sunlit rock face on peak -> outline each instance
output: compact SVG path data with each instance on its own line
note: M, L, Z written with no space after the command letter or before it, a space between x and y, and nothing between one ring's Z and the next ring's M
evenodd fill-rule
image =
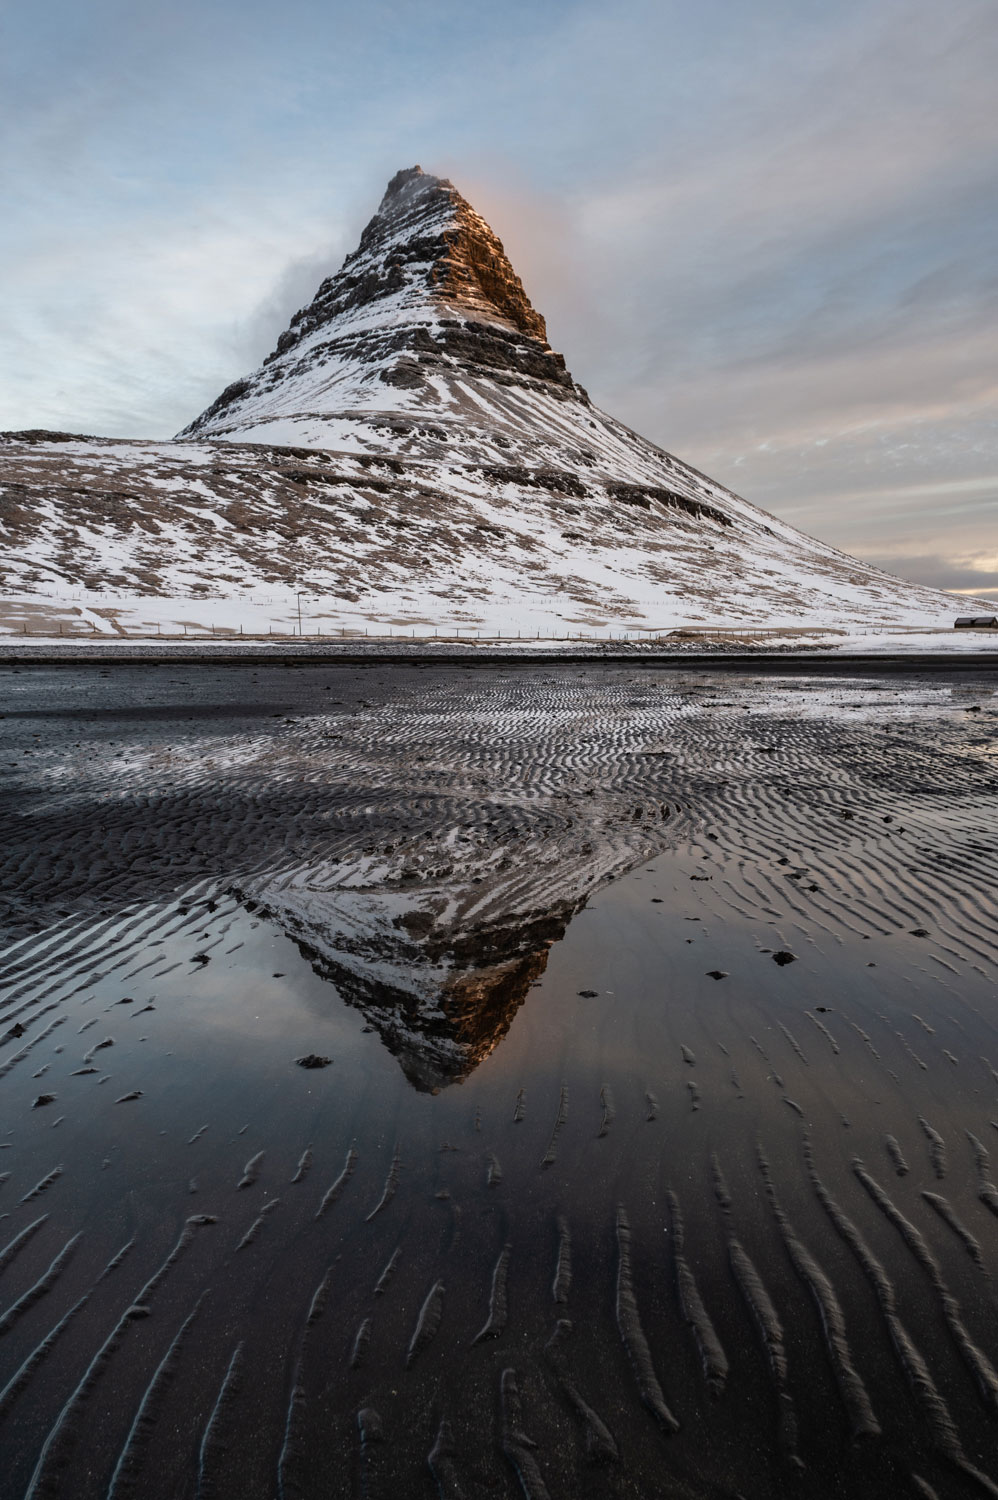
M480 382L589 403L584 391L573 383L562 356L549 349L543 317L533 308L496 235L449 181L427 174L418 166L396 173L358 245L337 274L324 280L312 302L296 314L272 353L251 377L234 382L181 436L274 437L279 426L283 437L315 445L322 435L337 447L344 436L343 416L368 410L437 411L438 415L483 415L467 386ZM325 432L315 422L328 422Z
M398 297L402 305L421 311L452 308L455 314L515 331L547 347L544 319L532 307L496 235L449 182L425 173L418 166L398 173L390 182L380 206L340 273L324 281L310 307L297 314L290 329L279 342L278 353L293 346L301 336L350 308Z

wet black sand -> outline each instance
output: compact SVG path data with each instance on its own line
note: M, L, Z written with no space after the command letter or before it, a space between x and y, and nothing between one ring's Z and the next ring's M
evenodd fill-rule
M269 671L36 669L4 674L2 891L8 940L0 972L0 1495L20 1496L958 1496L997 1493L998 1029L994 919L998 703L986 678L772 682L578 667L496 673L326 668Z

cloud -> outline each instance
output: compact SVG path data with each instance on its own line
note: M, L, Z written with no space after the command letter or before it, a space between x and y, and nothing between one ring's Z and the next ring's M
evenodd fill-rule
M983 565L974 565L973 561L961 563L937 554L899 554L869 557L868 561L888 572L920 584L969 595L998 595L998 558L982 559Z

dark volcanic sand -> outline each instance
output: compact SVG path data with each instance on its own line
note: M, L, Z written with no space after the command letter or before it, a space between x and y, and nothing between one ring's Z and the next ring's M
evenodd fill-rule
M997 1493L998 1029L994 916L998 703L988 678L773 682L625 669L156 669L11 670L0 674L1 888L7 944L0 966L0 1488L2 1497L549 1496L956 1496Z

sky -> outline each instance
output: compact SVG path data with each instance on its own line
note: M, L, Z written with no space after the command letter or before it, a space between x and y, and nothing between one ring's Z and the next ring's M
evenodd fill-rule
M500 0L87 0L7 1L0 12L0 430L39 427L121 436L169 437L269 352L289 318L353 247L394 171L414 164L451 179L497 231L567 365L600 406L734 490L806 531L913 580L998 600L998 4L991 0L771 0Z

